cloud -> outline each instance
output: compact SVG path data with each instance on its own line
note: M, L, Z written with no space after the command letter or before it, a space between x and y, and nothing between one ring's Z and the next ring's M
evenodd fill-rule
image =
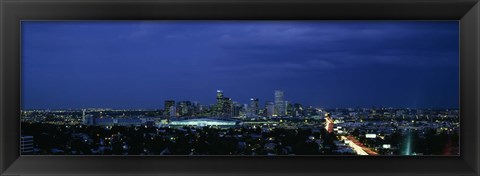
M457 29L451 27L434 30L430 28L431 24L417 23L406 25L400 22L396 23L368 23L364 24L336 23L331 24L313 23L299 23L295 26L287 22L273 25L260 24L242 27L237 26L218 37L217 45L225 51L230 58L241 58L243 62L253 61L258 62L280 62L294 59L299 62L305 62L312 59L321 62L329 62L330 66L337 67L351 66L364 63L395 64L409 63L413 66L424 66L440 56L451 56L458 52L458 48L454 46L458 44ZM438 64L447 64L442 61Z
M264 99L273 98L271 90L283 88L299 102L309 104L325 102L334 104L330 106L363 105L351 100L366 100L366 105L381 104L397 104L412 97L411 85L422 88L419 93L428 97L453 97L443 101L432 101L425 104L448 105L458 99L458 22L363 21L355 22L309 21L156 21L152 22L90 22L72 23L58 22L40 23L26 26L22 40L23 78L30 81L22 91L33 95L53 95L62 99L28 98L37 102L30 105L44 107L47 103L60 107L70 104L69 100L83 100L87 104L93 100L100 99L110 106L139 106L139 102L119 102L111 97L141 97L142 101L150 98L150 106L155 107L165 98L183 99L186 93L201 101L214 101L214 89L226 87L235 90L228 96L243 98L257 94ZM62 81L64 89L77 93L60 92L47 86L56 85ZM78 86L79 80L85 85L102 88L93 91L99 95L93 95L82 86ZM135 90L128 93L120 91L111 91L119 86L124 90ZM194 95L199 90L207 93ZM387 94L392 97L379 96Z

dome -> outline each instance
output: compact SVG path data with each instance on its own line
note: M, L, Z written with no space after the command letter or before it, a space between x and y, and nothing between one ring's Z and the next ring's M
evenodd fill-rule
M208 126L233 126L237 125L237 122L236 121L228 120L224 120L205 118L200 118L198 119L188 119L184 120L172 121L168 124L170 125L177 126L201 126L199 127Z

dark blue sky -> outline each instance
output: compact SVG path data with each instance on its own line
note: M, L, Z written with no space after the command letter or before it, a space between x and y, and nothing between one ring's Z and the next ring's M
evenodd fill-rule
M226 95L241 103L247 103L250 97L259 97L262 107L265 101L273 101L275 89L284 90L286 100L321 107L370 107L374 106L423 108L427 107L450 108L458 107L459 93L459 70L458 21L277 21L166 21L144 22L22 22L22 92L23 108L78 108L95 107L118 108L161 108L165 99L198 101L203 104L214 104L217 89L223 90Z

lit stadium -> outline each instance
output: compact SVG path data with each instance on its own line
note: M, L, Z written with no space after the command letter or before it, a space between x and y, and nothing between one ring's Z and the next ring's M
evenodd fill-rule
M169 125L174 126L196 126L200 127L211 126L234 126L238 124L238 122L237 121L227 120L214 119L206 118L200 118L198 119L188 119L184 120L172 121L169 123Z

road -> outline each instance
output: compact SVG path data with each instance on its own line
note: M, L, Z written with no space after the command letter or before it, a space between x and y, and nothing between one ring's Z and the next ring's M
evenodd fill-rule
M347 144L351 147L358 153L356 154L363 155L378 155L378 153L365 146L360 142L352 136L348 135L350 136L341 136L342 140L347 140L351 141Z

